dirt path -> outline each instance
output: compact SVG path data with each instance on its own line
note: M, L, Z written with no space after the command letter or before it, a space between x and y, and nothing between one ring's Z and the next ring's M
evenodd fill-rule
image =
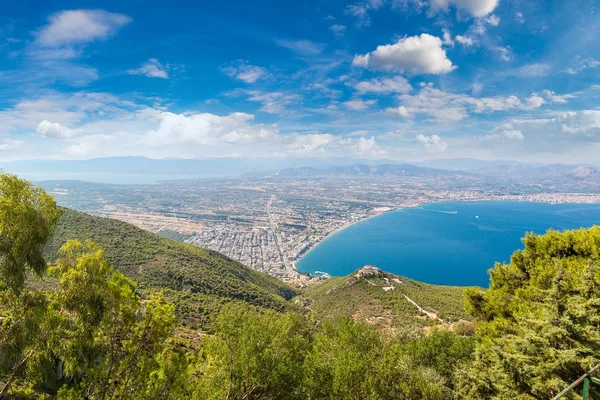
M419 311L425 314L431 319L435 320L439 320L441 322L445 322L440 318L438 317L436 313L431 312L427 311L420 306L414 301L407 296L405 295L403 295L407 300L408 301L419 309Z

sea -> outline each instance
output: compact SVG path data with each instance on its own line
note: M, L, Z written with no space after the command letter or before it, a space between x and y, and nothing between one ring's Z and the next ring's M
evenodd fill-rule
M526 232L543 233L550 229L562 230L600 225L600 204L556 204L508 201L479 201L475 202L441 202L387 212L361 221L330 236L306 254L297 264L298 270L309 273L324 272L332 276L345 276L368 263L390 272L430 284L489 287L488 269L492 268L496 262L509 262L511 254L516 250L524 247L521 239Z

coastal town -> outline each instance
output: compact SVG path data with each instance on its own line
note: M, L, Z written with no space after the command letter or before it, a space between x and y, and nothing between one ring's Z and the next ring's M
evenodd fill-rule
M443 201L505 200L557 203L600 203L600 194L594 193L561 191L539 192L535 186L508 187L492 182L473 181L469 179L455 180L442 180L435 178L380 179L376 178L328 179L287 178L281 179L268 177L259 179L232 179L180 181L169 181L154 185L114 185L77 182L52 182L45 185L62 205L96 215L119 219L163 235L220 252L246 265L285 280L301 284L314 278L295 269L298 262L304 255L334 232L364 219L392 210Z

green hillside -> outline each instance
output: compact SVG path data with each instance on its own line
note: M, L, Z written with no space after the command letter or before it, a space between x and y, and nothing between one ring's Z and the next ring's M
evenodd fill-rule
M308 289L305 294L295 300L316 313L319 318L332 319L343 316L350 316L355 319L385 328L425 327L435 325L451 326L454 322L470 319L463 309L463 287L429 285L382 271L376 268L365 267L348 276L332 278L321 284ZM418 305L422 308L425 312L420 311Z
M122 221L92 216L68 209L64 209L53 236L45 251L46 258L50 261L56 260L58 250L68 239L91 240L104 250L106 259L119 270L136 281L141 291L147 293L162 289L169 299L176 304L178 315L187 323L203 325L207 323L210 315L223 304L233 301L243 302L270 309L283 310L289 307L288 300L296 294L294 289L282 282L265 274L253 270L217 252L182 243L148 232Z

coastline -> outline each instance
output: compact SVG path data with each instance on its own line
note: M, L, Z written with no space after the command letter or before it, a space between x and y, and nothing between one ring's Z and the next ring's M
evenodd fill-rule
M310 278L327 279L331 277L328 272L319 271L319 275L309 272L300 271L298 268L298 263L318 246L326 240L346 229L350 227L379 216L391 212L405 209L422 207L430 204L451 203L457 202L464 203L489 202L510 202L519 203L523 202L528 203L553 204L600 204L600 201L587 202L569 201L554 201L548 198L544 199L520 198L515 198L521 196L506 196L502 198L463 199L442 200L391 207L385 211L379 212L353 222L349 222L330 232L304 252L300 258L293 262L293 270L300 274Z
M422 204L417 204L409 206L386 207L390 209L383 211L379 212L364 218L352 222L348 222L325 235L321 240L312 245L309 249L305 251L299 259L293 262L293 269L300 274L308 275L311 277L323 277L314 274L314 273L305 272L298 270L297 266L299 262L311 252L319 245L328 239L346 229L352 226L357 225L363 222L382 215L390 212L397 211L403 209L422 206L426 204L432 204L430 203L424 203ZM325 273L329 278L329 274Z

